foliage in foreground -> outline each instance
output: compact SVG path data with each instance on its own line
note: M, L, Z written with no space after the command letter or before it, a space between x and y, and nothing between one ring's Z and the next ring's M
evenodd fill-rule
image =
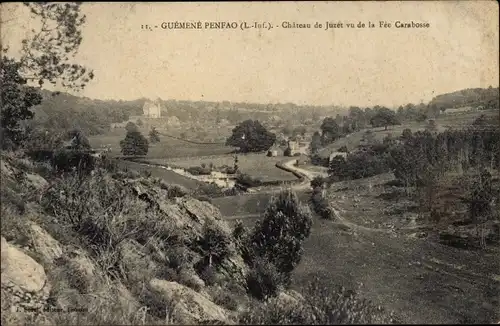
M312 324L316 325L327 324L390 324L397 323L393 313L384 311L381 307L375 305L369 301L361 298L353 291L347 290L342 287L335 288L331 286L327 286L317 279L309 283L307 288L302 298L292 298L286 301L275 298L266 302L253 305L251 309L240 316L240 323L245 324L276 325L276 324L295 325L303 325Z

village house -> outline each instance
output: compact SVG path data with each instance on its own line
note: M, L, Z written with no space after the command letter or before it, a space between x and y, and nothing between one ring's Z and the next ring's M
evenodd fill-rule
M290 151L290 156L292 156L296 154L297 153L301 153L300 149L300 145L298 141L288 140L287 146Z

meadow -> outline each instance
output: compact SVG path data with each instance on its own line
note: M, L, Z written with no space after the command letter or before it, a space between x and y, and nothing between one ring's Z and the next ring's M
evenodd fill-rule
M223 145L224 144L195 144L163 136L160 136L160 143L150 144L147 158L167 158L190 157L227 154L232 152L235 148ZM88 138L91 145L96 148L103 146L110 147L112 150L111 154L114 156L120 156L120 141L124 139L126 134L125 130L114 130L104 135L90 136ZM146 130L140 130L147 137L148 131Z
M293 174L280 169L275 166L277 163L291 158L282 156L274 157L270 157L266 156L266 153L249 153L247 154L237 154L239 170L243 173L250 175L252 177L261 179L263 181L283 181L296 180L297 178ZM148 159L149 162L156 164L160 164L171 165L177 167L186 168L204 165L208 166L212 164L217 167L220 167L226 165L232 167L234 163L234 154L228 155L215 155L184 158L174 158Z

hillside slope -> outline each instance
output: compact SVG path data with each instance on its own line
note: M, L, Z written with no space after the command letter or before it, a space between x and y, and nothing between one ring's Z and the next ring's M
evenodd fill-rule
M247 270L232 241L228 241L228 252L222 260L213 259L215 269L206 264L208 255L203 245L209 231L227 239L232 239L231 230L221 218L217 209L206 202L199 201L186 195L181 188L168 186L154 179L122 174L111 175L99 169L89 179L79 179L75 174L48 181L36 172L43 172L44 167L27 160L3 155L1 161L2 193L2 325L32 322L46 324L118 324L199 323L205 320L217 320L224 323L234 323L241 298L245 298L243 284ZM81 311L69 313L72 308Z

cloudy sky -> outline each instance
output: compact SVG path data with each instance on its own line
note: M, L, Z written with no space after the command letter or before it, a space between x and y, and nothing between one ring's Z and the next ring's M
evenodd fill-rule
M499 65L498 6L496 1L475 1L409 2L363 2L199 3L87 3L81 6L87 16L82 45L76 58L78 62L94 69L96 77L80 95L103 99L135 99L141 97L186 100L213 100L330 105L382 105L395 106L411 102L428 101L436 94L472 87L498 86ZM267 22L276 26L286 21L299 23L332 22L375 23L377 28L351 29L287 29L276 27L271 30L210 29L194 30L141 30L141 24L159 25L173 21L188 21ZM34 24L24 10L11 7L2 11L3 20L10 20L2 27L2 42L10 45L14 56L22 38ZM397 21L429 22L430 27L422 29L378 28L379 22L383 20L393 24Z

